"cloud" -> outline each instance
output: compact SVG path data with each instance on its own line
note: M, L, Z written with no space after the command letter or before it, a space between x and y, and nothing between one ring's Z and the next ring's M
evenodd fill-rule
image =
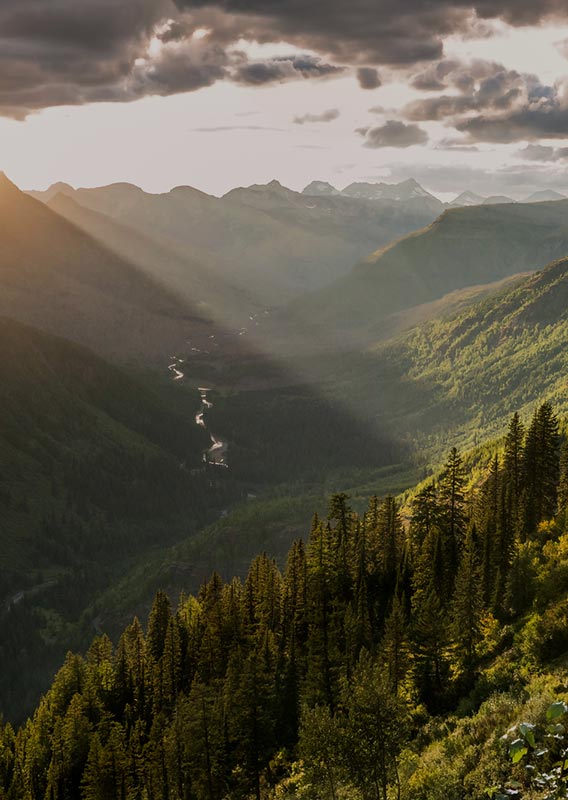
M171 0L80 0L3 0L0 4L0 115L21 119L39 109L60 105L78 105L95 102L126 102L150 95L163 96L202 89L222 79L250 85L333 76L344 72L343 66L330 64L312 54L251 61L237 46L239 28L221 14L210 10L195 14L181 14Z
M388 180L399 181L413 178L430 191L434 192L458 194L465 190L470 190L483 196L494 195L505 195L521 200L536 190L552 189L568 194L568 170L558 164L517 165L494 169L477 168L466 164L443 165L396 163L391 166L391 174Z
M568 147L555 148L551 146L544 146L536 144L529 144L524 148L516 153L517 157L525 160L537 162L556 162L568 159Z
M437 0L433 3L425 0L353 0L347 5L344 0L181 0L0 0L0 114L22 118L32 111L56 105L133 100L148 95L163 95L198 90L222 79L253 86L312 77L321 78L342 74L346 67L358 69L357 76L364 89L379 86L377 67L385 65L405 70L434 61L444 64L443 43L448 35L490 36L497 20L516 26L568 19L565 0ZM243 42L264 44L285 42L312 54L305 57L294 56L251 61L242 53ZM445 79L444 66L427 73L428 67L413 79L424 89L436 92ZM498 126L484 125L478 119L468 131L473 136L502 136ZM537 131L539 123L531 118L527 128Z
M519 100L536 91L540 85L537 77L532 75L522 75L514 70L509 70L497 63L480 60L474 60L470 62L446 61L431 66L412 80L411 84L416 88L431 90L437 87L443 90L450 89L453 93L413 101L406 106L404 113L408 118L419 121L430 120L443 120L478 111L505 111L514 107Z
M479 152L479 148L477 146L468 144L459 139L445 138L436 143L434 149L442 151L457 152Z
M445 62L432 67L415 77L412 85L430 89L436 83L453 92L410 102L403 110L404 117L413 121L437 120L445 123L466 134L470 142L482 141L502 143L543 138L564 138L568 129L568 96L566 84L560 82L552 86L544 85L535 75L509 70L499 63L476 60L469 63Z
M159 24L166 6L159 0L128 0L115 4L92 0L84 0L80 3L63 0L2 0L0 7L0 114L22 118L31 110L53 105L111 99L133 67L136 59L144 53L155 26Z
M319 114L307 113L303 115L294 117L293 122L296 124L302 125L308 123L326 123L339 119L340 113L338 109L330 109Z
M415 145L420 145L425 144L428 140L428 134L417 125L413 124L406 124L400 121L392 120L388 120L384 125L376 127L358 129L358 133L365 137L364 147L375 149L386 147L406 148Z
M443 60L430 65L424 70L413 77L410 82L410 86L423 91L441 91L447 88L447 79L459 66L459 62L447 60Z
M382 82L377 69L369 67L359 67L356 74L361 89L368 90L372 90L378 88L382 85Z
M192 129L194 132L207 133L212 133L228 131L262 131L281 132L285 132L285 129L276 127L253 125L220 125L222 126L199 127Z
M468 134L470 140L500 143L508 143L524 140L537 140L543 138L565 138L568 131L568 107L555 107L556 101L548 107L536 108L525 108L519 111L497 118L487 117L483 115L456 123L455 127L460 131Z
M327 55L337 62L356 65L408 65L440 59L443 54L443 39L452 34L478 37L492 35L494 22L500 20L514 26L536 24L549 19L567 19L565 0L542 0L538 4L531 0L438 0L434 3L421 0L352 0L347 6L344 0L313 0L307 3L302 0L176 0L178 7L191 9L214 9L222 13L250 39L261 41L284 41Z
M338 75L345 71L344 67L329 64L324 62L319 58L309 55L300 56L280 57L268 60L248 62L238 66L231 75L231 79L238 83L257 86L299 79L320 78Z

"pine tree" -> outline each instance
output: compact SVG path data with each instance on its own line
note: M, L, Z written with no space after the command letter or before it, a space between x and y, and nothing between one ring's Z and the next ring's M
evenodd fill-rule
M559 469L558 502L558 511L566 518L568 510L568 440L565 440L561 449Z
M352 510L347 501L351 498L345 493L341 492L332 495L330 499L328 513L328 519L337 523L335 528L338 548L342 541L348 536L349 530L349 523Z
M426 539L430 536L434 526L436 525L438 516L438 503L435 482L430 482L418 492L412 500L411 507L411 518L409 531L413 557L416 557L421 550Z
M445 592L450 594L453 588L453 582L459 559L459 552L464 540L466 527L465 498L465 476L462 459L458 451L454 446L451 450L447 461L439 479L438 493L439 503L439 524L445 575Z
M500 467L499 455L495 454L491 463L489 474L481 489L478 505L479 509L477 516L479 521L480 539L480 548L477 547L477 529L473 529L471 545L481 557L480 573L484 603L488 606L494 594L497 579L501 580L505 574L509 564L510 550L503 512L502 500L503 496L503 477Z
M481 638L481 620L483 609L483 604L480 590L481 584L481 572L473 539L474 531L471 527L467 535L459 565L451 607L451 629L457 670L465 676L466 682L470 680L473 674L476 660L476 648Z
M0 796L12 797L16 797L23 794L21 785L17 786L17 778L15 774L16 756L16 739L14 730L10 724L4 726L0 720Z
M390 612L386 620L384 634L381 644L381 656L390 687L395 696L399 695L411 668L411 659L410 644L408 636L408 628L404 610L404 605L399 598L398 593L395 591Z
M333 601L334 570L336 549L333 535L329 525L320 522L311 535L307 555L307 594L309 610L307 649L307 670L303 686L303 700L310 705L326 704L333 708L336 694L337 673L339 664L337 633L337 616Z
M412 636L414 656L414 681L423 699L433 711L437 711L442 706L444 688L447 684L448 668L448 650L449 646L448 627L445 613L436 592L432 588L422 594L415 608L412 627Z
M226 795L230 761L224 745L224 714L222 694L216 684L206 685L197 677L193 684L188 698L184 698L179 707L179 724L183 733L183 763L187 772L186 782L190 785L195 796L209 800L217 800Z
M504 481L507 489L510 502L510 513L515 523L517 515L523 486L523 452L525 436L525 430L518 413L516 411L511 419L505 440L503 465L504 469Z
M154 700L153 705L154 713L173 710L181 686L181 650L179 624L176 617L170 617L167 628L162 656L154 666Z
M317 797L323 800L338 800L338 795L342 773L339 755L341 753L343 733L337 717L333 717L327 706L318 705L314 708L304 707L302 714L298 748L299 754L304 763L308 784L315 789Z
M271 633L267 630L261 640L257 641L255 648L246 656L237 650L229 663L225 685L225 705L227 712L229 738L245 780L245 785L236 787L237 792L252 790L257 800L261 798L261 777L267 765L274 743L277 710L275 694L275 669L276 653Z
M164 592L158 591L155 598L149 619L147 638L147 642L148 652L154 662L158 662L163 653L168 628L171 616L171 605L168 597Z
M388 800L389 784L398 784L398 757L405 739L406 709L393 691L380 666L364 651L351 681L343 686L342 703L346 711L345 731L340 743L349 777L362 796L371 800Z
M558 421L549 402L544 402L534 413L526 438L523 459L524 493L523 497L524 535L529 536L534 534L539 523L554 516L557 509L557 489L559 477L559 444Z
M91 739L89 754L82 781L82 797L86 800L125 800L127 795L127 778L128 762L126 751L124 731L118 723L112 723L107 740L103 743L100 739L99 734L95 733Z

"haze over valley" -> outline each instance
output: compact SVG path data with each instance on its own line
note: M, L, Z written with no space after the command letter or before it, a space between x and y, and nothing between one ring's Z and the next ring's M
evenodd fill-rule
M421 2L237 3L232 0L126 0L122 3L29 0L0 7L0 557L0 800L541 800L565 797L568 696L568 17L563 2Z

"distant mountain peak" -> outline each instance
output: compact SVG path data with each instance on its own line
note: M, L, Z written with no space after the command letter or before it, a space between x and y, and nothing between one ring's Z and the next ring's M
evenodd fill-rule
M341 194L335 187L328 182L316 180L311 182L303 189L302 193L311 196L337 196Z
M196 188L189 185L179 185L171 189L169 193L171 195L190 195L196 198L205 198L210 199L212 196L201 190Z
M567 199L565 195L558 192L554 190L542 190L533 193L523 201L529 203L534 202L547 202Z
M488 197L483 201L483 205L493 205L510 204L517 202L511 198L507 196L501 195L493 195Z
M457 196L449 205L452 207L459 207L479 205L483 204L486 198L469 190L466 190Z
M351 197L372 200L385 200L406 201L418 198L429 198L433 200L438 200L434 196L427 191L413 178L410 178L398 183L389 184L384 182L355 182L344 188L341 195Z
M71 191L71 192L75 191L73 187L69 184L65 182L60 181L51 185L49 188L53 193L57 193Z
M0 191L5 192L5 191L21 193L19 188L11 181L3 171L0 171Z

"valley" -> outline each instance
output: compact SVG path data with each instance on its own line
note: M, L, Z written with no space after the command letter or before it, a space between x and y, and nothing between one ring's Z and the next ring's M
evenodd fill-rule
M568 5L562 0L312 0L1 0L0 5L0 782L0 800L568 800Z
M492 453L513 410L527 420L544 398L566 424L567 252L566 201L445 206L412 182L385 198L362 184L339 196L320 186L297 194L275 183L238 190L221 199L202 196L187 188L153 196L129 185L77 190L63 186L29 198L6 180L0 190L4 248L0 256L2 358L1 362L0 498L3 510L0 651L2 711L17 724L34 708L68 649L86 650L94 633L116 640L135 614L144 619L158 590L175 598L200 591L211 574L244 580L256 554L266 552L283 570L293 541L309 539L311 514L326 518L329 496L349 495L352 512L365 519L376 497L399 497L405 526L411 518L413 499L444 464L450 442L463 451L474 494L487 477ZM247 233L235 251L235 238L246 220Z

